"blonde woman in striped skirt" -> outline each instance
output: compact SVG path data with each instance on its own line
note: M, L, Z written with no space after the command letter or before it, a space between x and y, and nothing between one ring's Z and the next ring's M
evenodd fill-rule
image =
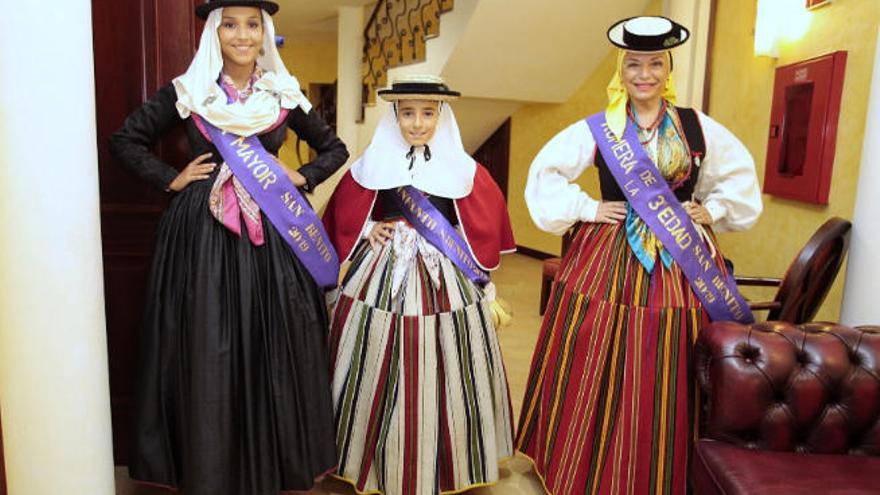
M491 484L498 480L498 460L512 454L512 422L508 388L492 311L494 289L486 274L499 265L501 253L515 248L503 196L487 171L464 152L454 115L447 102L458 96L437 77L420 76L397 82L379 93L381 97L394 103L380 123L369 147L336 188L323 220L341 259L352 259L332 315L330 340L339 463L336 475L352 484L357 492L411 495L461 492L474 487Z
M608 86L609 104L605 111L567 127L544 146L531 165L525 195L532 218L541 229L559 235L574 226L573 240L555 280L536 347L519 422L517 448L531 458L548 491L556 495L582 494L686 494L689 452L696 424L695 378L691 366L692 345L711 310L692 289L684 266L716 271L727 280L727 271L711 230L742 230L754 224L761 211L761 198L752 158L744 146L724 127L700 112L675 106L671 48L688 40L688 30L663 17L639 17L618 22L609 31L609 39L618 47L617 70ZM650 190L669 198L660 220L673 227L671 212L676 212L676 222L693 228L692 249L673 253L678 243L662 243L651 215L638 210ZM591 165L597 166L602 200L594 200L572 182ZM619 177L638 162L642 170L622 182Z

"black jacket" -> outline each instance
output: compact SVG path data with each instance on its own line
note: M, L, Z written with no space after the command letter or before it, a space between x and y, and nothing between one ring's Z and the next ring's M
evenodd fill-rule
M183 123L190 147L190 159L210 151L214 155L209 161L221 163L223 159L212 143L206 140L190 118L182 119L175 106L177 98L173 85L169 83L126 119L122 127L112 135L109 142L111 154L131 171L160 190L167 190L169 183L179 174L178 169L162 161L151 152L150 148L163 135L175 126ZM286 123L259 137L266 150L276 156L286 137L288 127L319 153L316 159L297 170L308 180L303 189L310 191L331 175L344 164L349 155L344 144L324 121L314 112L306 113L298 107L288 113ZM181 168L187 164L177 164Z

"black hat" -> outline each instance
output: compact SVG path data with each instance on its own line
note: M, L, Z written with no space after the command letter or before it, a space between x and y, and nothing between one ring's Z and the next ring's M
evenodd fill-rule
M668 50L684 43L689 37L689 30L683 26L665 17L659 16L638 16L619 21L609 28L607 35L612 44L625 50L641 52L652 52Z
M409 100L427 100L446 101L453 100L459 97L461 93L450 89L440 77L427 75L409 75L395 80L390 88L379 90L378 95L386 101Z
M197 6L195 11L197 16L206 20L210 12L218 8L237 6L259 7L266 11L270 15L274 15L279 9L279 5L272 1L250 0L210 0Z

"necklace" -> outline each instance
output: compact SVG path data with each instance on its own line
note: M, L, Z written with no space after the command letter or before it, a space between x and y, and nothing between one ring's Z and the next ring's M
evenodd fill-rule
M627 112L628 116L639 129L643 132L649 132L647 137L643 142L640 138L640 144L645 145L651 142L658 134L659 127L665 114L667 106L665 98L661 103L660 109L654 121L647 127L642 127L635 115L633 113L630 105L627 106Z

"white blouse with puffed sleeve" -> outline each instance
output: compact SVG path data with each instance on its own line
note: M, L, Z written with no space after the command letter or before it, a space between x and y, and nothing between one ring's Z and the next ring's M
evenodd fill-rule
M531 164L525 190L525 198L532 220L541 230L560 235L578 221L591 222L595 220L599 201L589 196L573 181L593 163L596 146L586 121L580 120L563 130L546 143ZM753 159L744 145L727 129L703 113L697 111L706 143L706 153L695 188L694 195L709 212L713 220L712 227L716 232L745 230L754 225L762 211L762 199Z

